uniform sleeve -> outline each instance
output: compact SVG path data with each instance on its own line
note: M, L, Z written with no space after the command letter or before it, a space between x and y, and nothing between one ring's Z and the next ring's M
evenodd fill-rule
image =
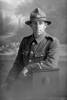
M40 62L40 64L42 68L47 67L47 68L50 67L57 68L58 67L57 64L58 66L59 55L60 51L59 53L60 49L60 45L59 40L55 39L54 40L50 45L47 55L46 59Z
M13 66L9 72L7 78L7 82L9 83L16 79L20 72L21 70L22 72L23 66L23 54L22 56L23 49L22 49L24 45L24 38L20 44L17 56L16 57L15 61L13 65ZM22 58L22 62L21 60Z

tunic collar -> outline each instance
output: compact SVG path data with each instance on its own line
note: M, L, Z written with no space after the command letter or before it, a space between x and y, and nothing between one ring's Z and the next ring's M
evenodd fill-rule
M36 38L37 43L40 43L44 38L45 40L45 35L43 34L38 38Z
M33 35L34 39L38 45L42 40L46 40L47 34L46 37L43 33L39 38L35 38L34 35L33 33Z
M33 43L34 41L35 44L39 44L43 39L45 43L47 40L48 35L49 36L47 32L46 36L42 35L43 36L38 39L35 39L34 34L31 35L30 42Z

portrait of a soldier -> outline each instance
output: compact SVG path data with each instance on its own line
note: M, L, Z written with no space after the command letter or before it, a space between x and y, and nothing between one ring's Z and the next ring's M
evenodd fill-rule
M9 80L10 82L16 79L21 72L22 72L23 76L26 77L29 75L31 75L32 72L36 70L41 70L51 68L57 68L58 66L57 67L59 55L59 40L57 38L50 35L46 32L46 28L53 22L47 20L46 14L38 8L36 8L31 12L30 16L30 20L26 21L25 24L31 27L31 28L33 32L32 34L23 38L20 44L17 56L16 57L15 61L13 66L9 72L7 79L7 83Z

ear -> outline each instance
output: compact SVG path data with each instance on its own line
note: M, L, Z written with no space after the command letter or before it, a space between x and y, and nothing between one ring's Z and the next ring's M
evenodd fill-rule
M29 26L32 27L32 23L31 22Z

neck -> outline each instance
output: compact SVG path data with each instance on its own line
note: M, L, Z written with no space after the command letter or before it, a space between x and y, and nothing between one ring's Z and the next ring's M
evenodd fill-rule
M36 32L35 34L34 32L34 37L37 38L44 37L47 33L45 31L41 34Z

